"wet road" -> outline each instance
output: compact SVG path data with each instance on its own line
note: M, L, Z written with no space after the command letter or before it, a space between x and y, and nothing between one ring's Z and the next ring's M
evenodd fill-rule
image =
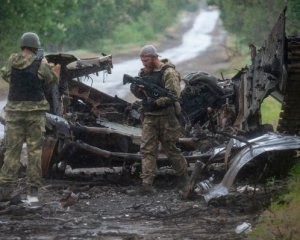
M192 59L198 56L208 48L212 44L213 38L212 34L211 34L214 29L219 18L219 10L214 10L202 9L199 13L195 20L193 25L191 29L186 32L183 36L181 44L175 47L159 52L160 58L167 58L171 60L174 64L178 64L185 61ZM93 77L93 87L94 87L110 95L114 96L116 95L122 98L128 94L129 90L129 85L122 85L123 74L126 73L135 77L142 66L140 60L137 58L114 65L112 70L112 74L105 75L105 81L103 81L103 75L100 74L99 77ZM88 83L86 84L92 84L92 82Z

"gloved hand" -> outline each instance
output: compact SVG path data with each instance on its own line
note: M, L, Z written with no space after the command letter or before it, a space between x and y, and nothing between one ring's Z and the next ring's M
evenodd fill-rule
M151 98L146 101L143 101L143 106L144 112L150 112L156 109L157 108L157 104L155 100Z
M143 99L144 97L144 92L143 94L142 90L141 86L140 86L136 84L132 83L130 86L130 90L134 96L140 99Z
M139 88L137 84L133 83L130 85L130 89L132 92L136 92L139 91Z

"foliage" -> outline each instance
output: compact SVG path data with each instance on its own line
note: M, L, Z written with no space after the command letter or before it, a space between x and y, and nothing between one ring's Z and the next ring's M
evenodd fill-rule
M289 20L287 24L288 30L288 34L292 35L296 35L299 34L300 28L299 29L300 21L300 1L298 0L289 0L288 3L288 11L287 16L288 14L288 20Z
M41 0L3 0L0 5L0 36L1 34L0 43L0 52L1 50L0 62L8 56L9 52L18 50L19 44L19 39L23 32L33 31L38 33L44 46L48 44L51 46L61 46L65 38L68 25L74 22L76 18L71 13L76 11L77 7L77 0L62 1L58 0L45 1Z
M281 104L275 99L271 97L265 98L261 106L262 119L262 123L264 124L267 123L272 124L274 129L276 129L278 123L280 111L281 111Z
M18 51L18 41L23 32L31 31L36 32L40 36L43 47L48 51L64 51L73 49L84 48L91 49L99 51L103 48L107 48L106 44L127 44L131 42L139 42L152 41L155 37L157 33L160 33L176 20L181 10L196 10L199 3L199 0L155 0L151 1L141 0L70 0L66 1L56 0L2 0L0 6L0 53L1 51L0 60L1 66L11 51Z
M226 30L239 36L244 44L253 43L256 45L260 46L266 38L278 17L285 7L285 0L243 0L245 1L237 0L208 0L208 3L218 5L221 11L221 16ZM300 14L300 1L296 0L289 0L287 8L287 29L288 33L299 34Z
M291 171L291 175L288 181L288 187L285 193L278 198L274 200L269 209L262 214L256 227L254 231L250 236L250 239L263 240L278 240L299 239L300 233L300 190L299 186L300 182L300 162L298 162Z

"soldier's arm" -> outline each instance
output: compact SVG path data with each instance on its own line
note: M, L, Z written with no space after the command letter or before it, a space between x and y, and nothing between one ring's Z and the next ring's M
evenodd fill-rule
M42 62L39 69L38 73L38 77L43 80L44 87L45 91L50 91L53 86L57 84L58 84L58 77L51 67L50 66L50 65L44 62Z
M3 80L8 83L10 82L11 71L12 63L12 59L13 59L15 55L13 53L13 56L12 54L6 63L0 70L0 75Z
M130 90L133 95L137 98L140 99L144 99L145 97L144 93L142 91L139 86L133 83L130 85Z
M139 86L133 83L130 86L130 90L131 92L136 98L141 99L145 99L145 95L142 90ZM143 70L141 69L138 74L139 77L141 77L142 73Z
M56 67L52 68L47 63L43 62L42 61L39 71L38 70L39 78L43 80L43 85L47 100L49 101L51 108L51 112L57 115L61 115L61 109L60 94L58 86L59 75L60 73L60 68L59 64L54 66Z
M179 97L180 93L180 78L177 72L172 68L167 68L164 73L163 78L165 84L165 88L170 91L170 93L174 94L175 96ZM163 106L162 107L170 105L174 103L174 102L175 101L168 97L161 97L156 100L156 104L159 106Z

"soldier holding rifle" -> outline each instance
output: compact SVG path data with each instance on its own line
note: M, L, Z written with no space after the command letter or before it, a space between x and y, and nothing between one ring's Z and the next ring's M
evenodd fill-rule
M180 149L176 147L176 143L180 135L180 125L176 115L176 111L180 105L176 99L180 94L180 74L175 70L175 66L166 59L160 61L156 48L152 45L145 45L140 52L140 58L144 66L140 71L139 76L156 85L167 90L172 95L158 96L155 98L151 97L151 94L147 93L146 88L142 85L132 83L130 88L132 93L138 98L142 100L143 111L142 128L142 140L140 149L142 156L142 186L137 192L137 194L150 194L155 192L153 185L157 167L156 162L158 155L159 141L165 153L172 163L172 165L176 172L177 176L178 188L184 188L188 181L187 166L187 162L181 153Z

